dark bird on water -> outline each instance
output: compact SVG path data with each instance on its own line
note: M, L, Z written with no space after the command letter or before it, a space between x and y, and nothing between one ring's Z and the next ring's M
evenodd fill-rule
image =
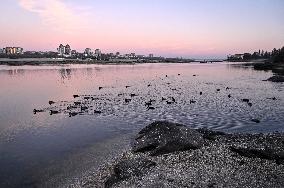
M231 98L231 95L229 93L228 98Z
M101 114L102 112L98 110L94 110L94 114Z
M76 112L70 112L69 115L69 117L72 117L78 115L78 113Z
M221 89L217 89L218 93L220 90Z
M193 75L194 77L198 75Z
M127 88L132 87L130 86L124 86Z
M133 94L129 95L132 97L138 96L139 95Z
M165 101L167 99L163 97L162 96L162 101Z
M200 92L200 95L204 94L202 93L204 92Z
M252 107L252 103L248 102L248 104L251 108Z
M50 110L50 115L58 114L59 112L60 111L54 110Z
M131 99L125 99L126 104L127 103L131 102Z
M148 87L151 87L151 84L148 84Z
M156 107L148 106L147 109L150 110L154 110L155 108Z
M81 102L74 102L75 105L81 105Z
M78 98L80 96L78 95L73 95L73 98Z
M81 106L81 111L84 111L88 109L89 108L85 106Z
M99 87L99 90L103 89L103 87Z
M35 109L33 111L34 114L41 112L43 112L43 110L39 110Z
M249 103L249 99L242 99L243 102Z
M55 102L53 101L49 101L49 105L55 104Z
M174 97L172 97L172 100L175 104L176 101Z
M196 101L192 99L190 100L190 104L192 104L196 103Z

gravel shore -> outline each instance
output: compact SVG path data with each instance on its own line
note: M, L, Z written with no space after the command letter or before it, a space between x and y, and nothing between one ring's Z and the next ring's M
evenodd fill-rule
M76 184L71 185L68 187L82 187L86 188L93 187L284 187L284 133L262 134L227 134L220 132L216 132L204 129L194 130L182 125L166 122L154 122L139 132L132 144L132 150L124 153L119 156L114 160L101 166L98 171L87 175Z

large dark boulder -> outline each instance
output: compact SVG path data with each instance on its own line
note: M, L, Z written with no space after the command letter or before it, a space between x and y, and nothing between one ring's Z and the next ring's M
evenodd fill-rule
M253 148L235 147L233 146L229 149L234 152L242 156L252 158L258 158L270 160L275 160L277 164L284 164L284 153L283 151L279 151L275 149L263 148Z
M155 122L145 127L145 128L140 131L132 145L132 150L135 152L143 152L150 151L150 155L154 156L173 152L194 149L198 149L205 145L205 140L202 134L194 129L190 129L183 125L174 123L166 122Z
M284 82L284 76L276 75L278 76L273 76L268 79L267 80L267 81L276 82Z
M141 177L150 170L151 167L156 166L156 163L150 160L143 158L138 158L134 159L130 159L121 161L117 164L114 166L113 173L107 180L105 183L105 187L107 188L111 187L116 184L120 182L128 179L132 177Z

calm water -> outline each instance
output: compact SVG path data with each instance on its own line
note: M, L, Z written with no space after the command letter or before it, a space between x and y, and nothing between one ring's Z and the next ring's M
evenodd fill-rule
M0 187L11 187L58 186L70 181L84 172L93 169L106 159L110 158L128 147L129 139L142 127L155 120L168 120L185 124L195 128L203 127L230 132L265 132L284 131L284 84L261 81L271 77L272 72L255 71L250 68L245 68L221 63L219 64L154 64L132 65L87 65L45 66L36 67L30 66L16 67L0 66ZM155 109L147 109L145 102L153 100L152 105ZM80 106L74 107L74 102L79 102L88 109L82 111ZM252 107L241 101L245 98L250 99ZM33 109L42 109L46 112L33 114ZM57 110L60 114L52 115L48 114L50 110ZM252 122L251 119L260 119L260 124ZM77 113L75 117L69 117L70 112ZM51 100L56 101L52 106L47 103ZM102 114L96 114L93 110L100 110ZM73 94L81 95L74 100ZM175 103L167 104L167 101L172 103L175 98ZM124 99L132 99L127 103ZM191 104L189 100L193 100L196 102ZM271 100L274 96L278 100ZM232 97L228 97L229 93Z

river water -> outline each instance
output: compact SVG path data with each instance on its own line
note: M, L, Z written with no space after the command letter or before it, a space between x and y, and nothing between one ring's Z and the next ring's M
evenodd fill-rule
M0 187L50 187L61 186L73 180L84 172L93 170L104 161L115 156L123 150L129 148L129 140L139 129L156 120L165 120L182 123L194 128L200 128L204 127L227 132L249 132L253 133L262 132L266 133L284 130L284 84L262 81L272 76L272 72L256 71L249 67L224 63L214 63L212 64L152 64L130 65L75 65L53 66L0 66ZM43 112L33 114L34 109L43 110ZM50 110L57 111L58 114L50 115ZM251 104L242 101L242 99L249 99ZM48 101L55 101L53 105L49 105ZM261 123L255 123L252 119L257 119ZM151 106L144 105L151 100ZM73 95L80 95L75 99Z

